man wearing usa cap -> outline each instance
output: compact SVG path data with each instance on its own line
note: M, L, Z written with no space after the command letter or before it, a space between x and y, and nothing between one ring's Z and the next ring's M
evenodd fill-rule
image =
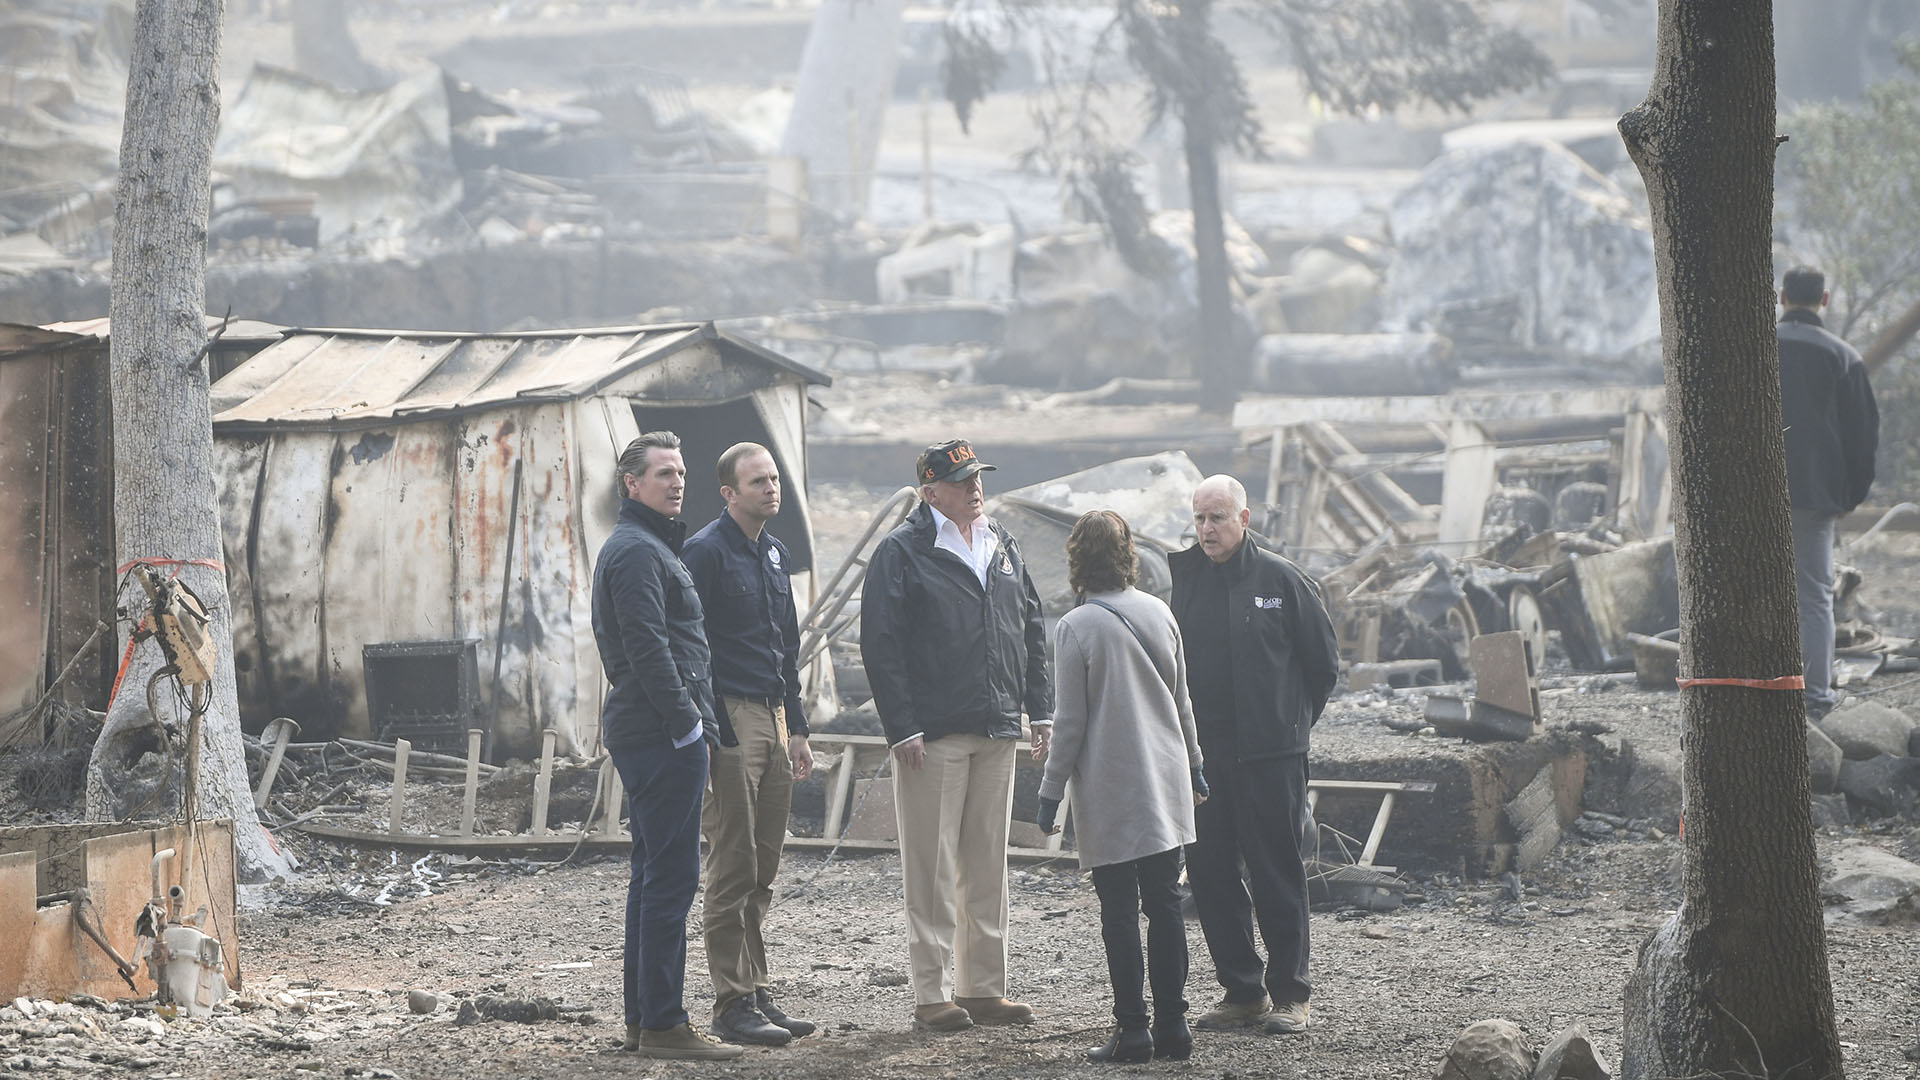
M963 439L926 448L915 466L923 504L877 546L866 571L861 612L863 661L891 748L917 1027L956 1032L974 1024L1030 1023L1034 1010L1006 997L1007 849L1015 755L1023 709L1031 726L1036 760L1044 757L1050 735L1053 698L1039 596L1012 536L985 516L981 472L992 470Z

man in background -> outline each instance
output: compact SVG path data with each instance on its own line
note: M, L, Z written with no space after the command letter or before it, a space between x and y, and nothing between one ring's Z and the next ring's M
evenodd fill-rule
M1818 312L1830 301L1822 272L1803 265L1785 273L1779 298L1784 311L1777 327L1798 608L1808 717L1817 720L1831 710L1840 698L1832 685L1835 633L1832 599L1834 534L1837 520L1863 502L1873 481L1879 422L1875 398L1860 353L1826 328Z

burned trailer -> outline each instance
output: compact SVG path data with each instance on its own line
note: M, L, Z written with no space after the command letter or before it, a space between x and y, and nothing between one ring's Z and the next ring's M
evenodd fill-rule
M276 715L294 718L308 739L346 735L464 746L468 728L489 729L494 757L537 754L544 729L555 729L560 753L585 754L597 745L603 675L591 628L591 564L619 514L617 455L639 432L669 428L680 435L689 470L684 521L697 528L723 511L713 465L724 448L743 439L768 445L788 482L784 512L770 526L791 550L798 605L811 601L814 547L804 482L806 391L828 376L705 323L492 334L377 330L299 330L257 355L213 386L219 493L234 615L235 654L242 721L255 731ZM830 696L830 673L806 673L810 695Z

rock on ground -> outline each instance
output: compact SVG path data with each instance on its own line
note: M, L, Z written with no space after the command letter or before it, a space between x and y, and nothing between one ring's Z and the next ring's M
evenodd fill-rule
M1849 760L1842 763L1837 784L1838 789L1874 816L1887 817L1913 813L1920 804L1920 759L1882 754L1869 760L1861 761Z
M1920 866L1885 851L1863 844L1844 844L1835 848L1827 859L1829 874L1823 887L1825 895L1843 897L1856 914L1884 918L1902 911L1911 918L1920 908Z
M1451 1046L1435 1075L1436 1080L1532 1080L1536 1056L1519 1025L1503 1019L1490 1019L1475 1022L1464 1029Z
M1898 709L1870 701L1858 700L1842 704L1820 722L1819 727L1843 752L1849 760L1866 760L1882 754L1898 756L1907 756L1910 737L1915 728L1914 722Z
M1835 790L1844 755L1840 747L1817 726L1808 723L1806 733L1811 775L1812 792L1819 794L1831 793Z
M1591 1042L1585 1022L1576 1022L1557 1033L1540 1052L1531 1080L1611 1080L1611 1075L1600 1059Z

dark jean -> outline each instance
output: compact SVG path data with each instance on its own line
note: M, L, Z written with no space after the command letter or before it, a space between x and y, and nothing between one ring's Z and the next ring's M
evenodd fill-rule
M627 904L623 972L625 1022L658 1031L674 1028L690 1020L683 1003L688 915L698 886L700 870L700 817L708 767L708 744L700 739L680 750L663 743L634 747L608 747L627 794L633 844Z
M1292 755L1252 762L1208 758L1206 773L1212 795L1195 811L1197 840L1187 848L1188 876L1204 936L1227 1002L1239 1004L1257 1000L1265 991L1277 1007L1308 1001L1309 911L1303 842L1307 787L1306 755ZM1254 943L1254 916L1269 956L1264 965Z
M1123 1028L1144 1028L1150 1023L1143 982L1151 981L1154 1019L1164 1024L1184 1015L1188 1006L1184 993L1190 959L1178 885L1181 869L1181 849L1175 848L1131 861L1094 867L1090 874L1101 905L1102 933L1114 995L1113 1015ZM1143 969L1139 919L1143 909L1147 919L1146 962Z

